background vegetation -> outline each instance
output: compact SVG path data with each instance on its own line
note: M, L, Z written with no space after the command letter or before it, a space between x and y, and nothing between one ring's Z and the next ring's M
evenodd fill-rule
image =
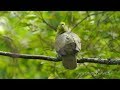
M80 53L80 56L88 58L94 57L99 58L111 58L115 59L120 58L120 12L110 11L55 11L44 11L40 12L36 11L1 11L0 14L0 51L11 52L25 54L41 55L52 56L56 57L57 55L54 49L54 44L56 33L56 29L58 25L61 21L64 21L72 30L75 33L81 38L82 42L82 49ZM120 66L118 65L106 65L91 63L84 63L78 64L78 67L74 70L68 70L63 67L61 62L53 62L42 60L35 60L19 59L2 56L0 56L0 78L5 78L5 79L9 78L32 79L66 79L90 79L95 78L99 79L114 78L120 78Z

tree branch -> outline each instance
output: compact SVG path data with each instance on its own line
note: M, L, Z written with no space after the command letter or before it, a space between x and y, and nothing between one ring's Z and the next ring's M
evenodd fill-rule
M86 63L84 62L95 63L103 64L112 65L120 65L120 59L107 59L93 58L83 58L79 60L78 59L77 63Z
M61 61L57 59L58 58L52 57L41 55L36 55L24 54L20 54L16 53L6 52L0 51L0 55L6 56L14 58L18 58L31 59L41 59L51 61Z
M60 59L53 57L42 55L36 55L24 54L20 54L16 53L6 52L0 51L0 55L5 56L11 57L14 58L23 58L27 60L32 59L36 60L40 59L50 61L54 61L55 62L62 61ZM120 65L120 59L108 59L94 58L83 58L81 59L80 59L76 62L79 63L86 63L84 62L93 63L103 64L112 65Z

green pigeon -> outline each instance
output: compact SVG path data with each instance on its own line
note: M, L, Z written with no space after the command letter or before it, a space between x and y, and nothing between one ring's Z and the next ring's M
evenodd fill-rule
M57 32L57 33L55 41L55 49L58 54L59 57L61 57L63 65L66 69L71 69L71 70L76 68L77 66L77 57L76 57L78 52L81 50L81 41L79 37L79 36L72 32L71 33L71 29L70 29L66 26L64 22L62 22L58 25Z

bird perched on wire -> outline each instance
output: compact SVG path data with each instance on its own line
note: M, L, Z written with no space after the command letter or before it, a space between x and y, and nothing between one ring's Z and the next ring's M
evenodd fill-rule
M66 26L64 22L62 22L58 25L57 32L57 33L55 41L55 49L58 54L59 57L61 57L63 65L66 69L71 69L71 70L76 68L77 66L77 57L76 57L78 52L81 50L81 41L79 37L79 36L72 32L71 33L71 29L70 29Z

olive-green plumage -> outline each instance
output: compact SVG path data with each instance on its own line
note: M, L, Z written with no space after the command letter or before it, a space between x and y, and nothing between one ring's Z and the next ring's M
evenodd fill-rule
M70 31L72 30L68 29L68 28L65 24L64 22L61 22L57 29L57 34L55 42L55 47L56 51L58 54L62 59L63 66L67 69L75 69L77 66L77 61L76 57L77 53L81 50L81 42L79 36L74 33Z

